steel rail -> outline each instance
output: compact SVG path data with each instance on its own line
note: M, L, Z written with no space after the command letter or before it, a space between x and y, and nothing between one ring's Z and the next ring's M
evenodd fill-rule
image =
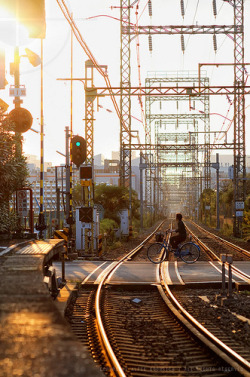
M214 259L219 261L220 260L218 256L206 245L192 232L186 224L185 225L188 231L198 244L207 252L208 252L208 253L211 258L211 254Z
M192 223L198 228L205 232L206 233L210 235L214 238L216 238L223 243L229 246L235 250L238 251L243 254L250 258L250 253L249 251L226 240L214 234L203 228L197 224L190 220L188 220Z
M95 299L95 307L96 321L100 338L105 350L105 355L109 362L112 366L112 370L110 372L112 376L127 377L123 370L115 354L109 341L106 333L104 327L101 316L100 300L101 294L101 290L105 282L108 278L110 274L120 266L125 260L130 260L133 255L140 250L143 246L154 234L162 225L165 221L165 220L159 224L157 227L141 244L131 251L119 261L116 264L112 269L107 268L107 272L103 274L102 278L98 286Z
M189 229L187 225L185 225L187 229L198 244L207 252L212 255L215 260L218 261L222 266L222 263L219 257L206 245ZM242 252L240 251L244 251L248 252L247 257L249 253L248 251L237 246L213 234L194 223L193 224L199 228L203 231L203 230L210 235L211 235L211 237L216 239L217 238L222 242L226 244L231 247L237 251ZM250 284L250 276L233 265L231 265L232 270L234 273L236 275L243 280ZM228 269L229 264L230 263L226 262L225 263Z
M182 323L197 337L204 343L215 353L229 364L236 370L240 372L244 377L249 377L250 367L250 363L220 340L209 331L197 320L187 311L183 307L172 293L165 281L161 278L161 286L158 285L158 288L161 295L166 303ZM160 277L162 277L163 273L163 265L158 265ZM167 297L163 287L164 287L169 297Z

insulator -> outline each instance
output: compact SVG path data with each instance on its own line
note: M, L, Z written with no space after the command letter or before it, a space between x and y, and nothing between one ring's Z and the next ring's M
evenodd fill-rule
M181 34L181 47L183 54L185 50L185 45L184 36L185 35Z
M182 17L184 18L185 14L184 4L184 0L180 0L181 12Z
M216 0L213 0L213 13L216 18L217 15L217 9Z
M213 42L214 50L216 53L217 49L217 41L216 34L214 34L213 37Z
M148 6L149 16L152 17L152 5L151 0L148 1Z
M152 35L149 34L148 36L149 46L149 51L152 52L152 48L153 50L152 45Z

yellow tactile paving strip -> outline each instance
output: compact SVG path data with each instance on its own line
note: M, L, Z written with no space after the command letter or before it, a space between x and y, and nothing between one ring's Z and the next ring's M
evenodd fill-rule
M36 255L47 254L55 245L56 244L61 242L61 240L50 240L49 242L47 241L38 241L24 247L18 251L17 250L16 254L27 255Z

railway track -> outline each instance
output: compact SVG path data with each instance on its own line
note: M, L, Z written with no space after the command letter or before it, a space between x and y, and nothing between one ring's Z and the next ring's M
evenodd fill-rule
M72 329L79 338L88 345L94 358L100 365L104 373L108 376L138 377L157 376L231 376L250 375L250 363L228 346L220 340L215 341L216 337L208 331L203 332L203 327L199 321L203 322L203 318L196 318L186 315L187 311L182 306L172 295L167 286L163 287L150 286L128 287L113 286L104 283L109 277L123 262L128 260L143 247L143 243L137 249L130 252L127 256L104 271L98 286L83 286L78 293L69 315ZM159 268L158 274L162 273Z
M216 260L220 259L220 254L232 254L234 261L250 261L250 252L208 231L193 222L189 221L185 223L190 234L192 235L195 240L202 248L212 260Z
M171 292L187 312L199 321L209 332L213 334L225 344L232 349L246 361L250 362L250 348L245 347L246 342L250 343L250 334L247 330L248 326L247 319L242 316L242 321L235 321L236 317L234 317L235 314L225 306L220 306L216 296L216 290L211 289L206 291L199 289L201 290L186 289L181 291L176 288L172 288ZM217 321L214 320L216 317ZM237 306L237 301L235 303Z
M200 260L204 260L206 257L213 261L218 261L222 266L221 258L221 254L232 255L233 262L244 261L250 261L250 252L208 231L193 222L189 222L187 228L189 232L192 236L197 244L200 246L202 251ZM230 267L233 273L243 281L248 284L250 284L250 276L232 264ZM229 268L229 263L226 261L225 266L228 271Z

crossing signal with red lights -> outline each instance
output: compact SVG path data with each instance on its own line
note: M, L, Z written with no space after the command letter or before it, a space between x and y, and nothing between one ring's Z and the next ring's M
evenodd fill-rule
M86 146L86 140L82 137L77 135L73 137L71 141L71 158L73 163L78 167L86 160L87 153Z

